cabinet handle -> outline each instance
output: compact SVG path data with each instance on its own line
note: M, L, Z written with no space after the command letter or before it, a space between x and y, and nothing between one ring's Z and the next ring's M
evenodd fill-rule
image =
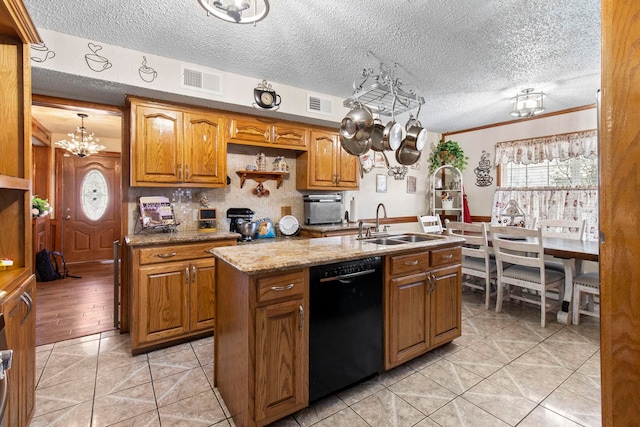
M189 267L186 267L185 270L185 283L188 284L189 284L190 278Z
M295 285L296 284L292 283L285 286L273 286L272 285L271 290L276 291L283 291L292 289Z
M185 167L185 179L188 180L190 176L190 169L188 163Z
M24 302L27 307L27 311L25 315L21 320L21 323L24 323L28 318L32 310L32 300L30 296L27 292L24 292L20 297L20 299Z
M339 185L340 183L340 179L341 177L338 173L336 176L337 182L335 182Z
M176 252L171 252L173 253L165 253L157 254L156 256L160 258L170 258L176 256Z
M416 259L417 260L410 261L406 261L404 264L408 266L411 266L418 265L419 261Z
M436 288L437 280L433 273L429 273L429 281L431 285L430 288L430 292L432 293L434 292Z
M266 132L265 130L264 136L267 142L271 142L270 139L270 134L268 130Z
M191 282L195 282L196 280L196 272L197 270L195 265L193 265L191 271Z
M304 310L301 304L299 306L300 323L299 330L301 331L303 330L304 324Z
M449 254L448 255L444 255L443 254L442 259L451 259L453 258L453 254Z
M276 132L275 131L273 135L274 139L274 142L277 142L278 138L279 140L280 135Z
M181 180L182 178L182 166L180 163L177 165L178 169L178 176Z

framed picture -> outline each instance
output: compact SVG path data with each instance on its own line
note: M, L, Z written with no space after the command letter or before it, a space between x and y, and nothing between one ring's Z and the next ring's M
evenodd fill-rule
M374 167L379 168L385 168L386 166L382 152L376 152L378 151L374 152Z
M415 176L407 176L407 193L412 194L416 194L417 180Z
M381 174L377 174L376 177L376 192L381 193L386 193L387 191L387 175Z

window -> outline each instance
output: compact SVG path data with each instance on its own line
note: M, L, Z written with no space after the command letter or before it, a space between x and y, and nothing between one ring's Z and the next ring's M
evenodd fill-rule
M535 164L519 164L512 162L502 165L502 176L501 185L514 188L531 187L593 187L597 186L598 180L598 170L597 157L586 158L581 156L564 160L555 159L543 161Z
M88 219L95 221L99 220L105 213L107 208L109 197L109 190L107 182L103 174L98 169L93 169L85 175L81 185L81 192L82 196L81 201L82 210Z

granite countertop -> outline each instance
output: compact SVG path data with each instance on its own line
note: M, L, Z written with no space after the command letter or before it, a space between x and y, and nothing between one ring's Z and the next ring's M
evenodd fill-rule
M264 273L289 268L306 267L381 255L388 255L416 249L428 249L442 245L455 246L465 241L461 238L442 235L432 235L436 239L428 241L395 245L381 245L356 239L356 236L342 236L306 239L279 240L266 244L261 244L258 250L251 250L252 243L242 245L214 248L208 251L217 257L225 261L244 273L251 274Z
M205 232L193 231L178 231L174 233L165 233L159 232L147 234L143 233L125 236L125 244L129 246L142 246L162 244L191 243L230 239L235 240L242 236L238 233L232 232L225 230L218 229L217 231L209 231Z

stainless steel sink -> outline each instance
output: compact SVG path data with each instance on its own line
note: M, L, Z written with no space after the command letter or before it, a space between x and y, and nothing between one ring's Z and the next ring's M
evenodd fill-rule
M389 237L395 240L400 240L406 242L412 243L417 242L422 242L426 241L437 240L441 238L436 236L418 235L401 235L403 236Z
M393 245L404 244L408 243L408 242L400 240L396 240L389 238L373 238L371 239L363 239L362 241L364 242L377 244L382 245Z
M362 239L363 242L372 243L382 245L395 245L412 243L429 241L442 239L445 238L440 236L436 236L413 234L403 234L399 235L391 235Z

